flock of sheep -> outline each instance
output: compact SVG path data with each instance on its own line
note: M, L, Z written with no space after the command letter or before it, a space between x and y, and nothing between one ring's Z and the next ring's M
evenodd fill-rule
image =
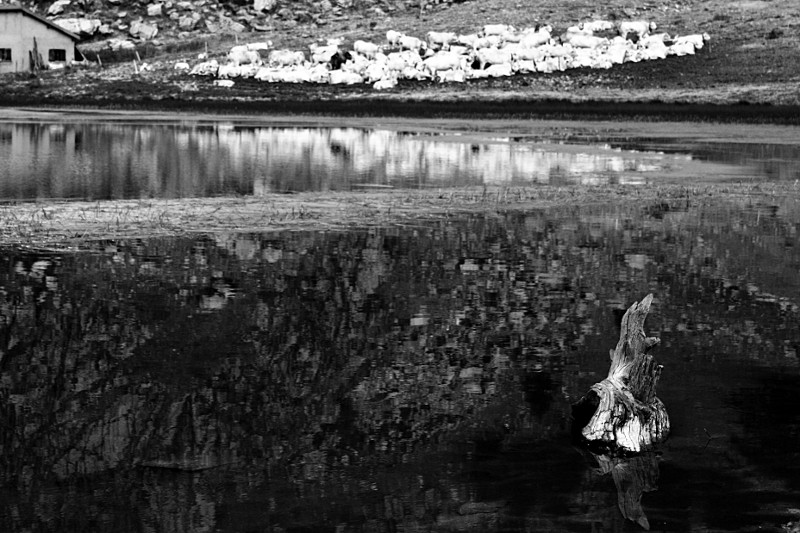
M448 32L429 31L423 39L391 30L386 33L386 42L381 44L357 39L347 50L342 39L329 39L326 44L311 44L308 55L301 50L273 49L270 41L234 46L227 55L227 62L221 64L216 60L205 60L192 68L186 63L177 63L174 68L187 70L193 75L216 76L215 84L229 87L234 84L232 78L252 78L266 82L353 84L369 83L377 90L392 88L402 79L460 82L477 78L508 76L519 73L563 71L572 68L609 68L617 64L693 54L709 40L708 33L672 37L666 33L655 33L656 23L647 21L623 21L618 23L595 19L570 27L558 36L550 25L518 30L506 24L486 24L480 32L464 35Z

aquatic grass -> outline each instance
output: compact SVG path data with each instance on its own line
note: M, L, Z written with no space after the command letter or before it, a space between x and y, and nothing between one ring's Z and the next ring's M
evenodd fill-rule
M72 247L103 239L138 238L231 232L264 232L288 229L303 230L404 225L427 220L464 214L495 214L501 212L559 208L587 208L593 206L650 206L666 203L673 209L706 204L727 204L737 209L774 206L786 213L800 215L800 183L741 183L688 185L680 184L665 184L642 186L608 185L598 186L498 185L441 189L298 193L290 195L274 194L259 196L142 200L13 203L0 205L0 245L18 245Z

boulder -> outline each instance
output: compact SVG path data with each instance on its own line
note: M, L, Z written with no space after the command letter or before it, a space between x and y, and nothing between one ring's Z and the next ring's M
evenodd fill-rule
M52 16L57 15L62 13L66 7L70 5L71 0L58 0L52 4L48 9L47 14Z
M154 24L149 24L139 21L135 21L131 23L129 31L131 37L147 40L153 39L158 33L158 27Z
M82 38L88 38L94 35L101 26L101 22L99 19L77 18L66 18L54 20L56 24L70 32L75 34Z
M150 17L158 17L162 16L163 12L163 3L152 4L147 6L147 15Z
M178 23L181 30L186 31L191 31L195 29L199 22L201 18L200 14L194 13L190 15L181 16L178 20Z
M254 0L253 8L257 11L262 12L266 11L270 11L274 9L277 3L277 0Z
M246 31L246 27L242 24L231 19L223 15L219 15L217 21L206 20L205 23L207 30L212 33L241 33Z

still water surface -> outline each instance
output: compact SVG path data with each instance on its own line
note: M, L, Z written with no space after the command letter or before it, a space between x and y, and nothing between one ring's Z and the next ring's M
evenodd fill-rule
M702 205L671 201L625 207L558 208L527 213L430 221L418 226L338 232L286 232L104 242L83 253L39 253L21 249L0 250L0 531L169 531L173 532L326 531L642 531L783 531L783 525L800 518L800 275L800 210L796 205L724 204L712 200ZM664 368L658 391L673 421L672 436L657 452L625 460L594 456L571 444L570 405L606 375L620 311L650 292L656 297L645 329L663 340L654 353ZM211 164L198 148L196 167ZM516 141L488 145L515 150Z
M677 137L650 131L632 133L618 127L588 129L534 122L510 132L508 128L481 129L473 123L426 129L410 124L365 125L353 124L281 124L236 120L187 119L179 121L90 120L46 115L34 118L17 117L0 121L0 198L22 200L63 198L78 199L168 198L260 194L272 192L346 190L365 188L422 188L493 184L653 184L669 182L800 180L800 142L795 131L776 127L766 131L779 132L778 138L760 138L758 126L732 134L723 127Z
M758 211L676 210L660 205L644 211L562 210L486 219L475 218L414 228L340 233L291 233L100 243L94 253L59 255L6 251L0 257L2 360L0 379L0 529L50 531L636 531L643 516L654 530L773 531L797 517L800 498L799 309L797 223ZM607 459L592 457L570 443L570 405L608 372L608 349L616 344L615 315L649 291L657 295L646 329L663 339L655 354L665 367L659 392L673 420L673 434L659 452L615 465L639 480L642 507L621 514L616 486Z

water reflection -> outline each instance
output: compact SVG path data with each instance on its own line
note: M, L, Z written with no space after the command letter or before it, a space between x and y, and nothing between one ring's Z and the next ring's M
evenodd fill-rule
M800 379L797 358L800 247L796 246L797 219L661 203L641 210L574 209L434 223L427 227L340 233L287 233L105 243L86 254L43 254L6 249L0 260L0 530L77 531L103 529L119 531L454 530L513 531L623 530L646 521L655 529L751 530L790 522L798 495L797 469L775 466L796 463L792 446L770 447L798 427L796 408L782 409L775 425L763 412L791 400L789 384ZM657 295L646 329L663 338L656 356L666 366L658 389L674 425L659 460L649 455L633 466L587 457L570 442L570 404L608 372L607 350L617 342L614 314L649 291ZM785 376L773 390L775 374Z
M651 143L646 151L634 142L627 148L598 141L591 144L568 144L514 137L439 135L419 135L390 130L339 127L254 127L221 122L202 124L153 124L86 122L0 122L0 172L5 178L0 185L0 199L88 198L103 199L156 197L163 198L262 194L267 192L345 190L363 187L442 187L498 183L519 184L527 183L566 184L643 183L682 179L792 179L800 172L799 158L783 159L775 171L775 157L762 146L743 161L740 144L689 145L678 151L673 143L664 142L670 153ZM782 148L797 151L795 146Z

